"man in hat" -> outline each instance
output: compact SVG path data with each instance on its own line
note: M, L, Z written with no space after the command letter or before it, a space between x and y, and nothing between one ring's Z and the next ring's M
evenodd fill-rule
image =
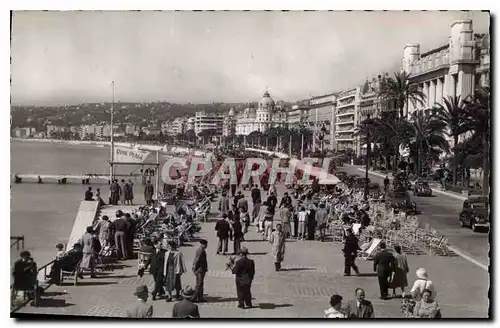
M154 281L154 289L152 292L152 298L154 302L157 295L161 295L165 294L163 286L164 275L163 274L164 270L165 256L165 250L162 246L162 241L159 239L154 241L155 249L152 255L151 260L150 269L150 273L153 277Z
M353 233L352 229L350 228L346 230L346 237L343 250L344 254L345 262L344 272L344 276L350 276L351 272L351 266L359 276L359 271L357 265L356 267L355 260L357 255L357 251L360 249L358 244L358 240Z
M172 311L172 318L200 318L199 310L197 305L192 302L197 292L188 285L184 289L181 293L183 299L175 304L174 305Z
M248 253L248 249L246 247L242 247L240 251L241 257L236 261L234 266L231 272L236 275L235 280L237 292L238 304L238 308L245 309L245 304L248 308L252 308L252 303L251 286L255 273L255 264L253 260L247 257Z
M204 286L204 281L205 275L208 270L208 266L207 259L206 250L208 243L204 238L199 240L200 245L196 252L195 257L193 261L193 265L192 269L194 274L196 278L195 295L192 301L199 302L205 302L205 299L203 298Z
M222 252L224 256L227 253L228 249L228 242L231 228L229 223L227 219L228 218L227 214L223 214L222 219L219 219L216 223L215 227L215 231L217 231L217 236L219 240L219 241L216 254L218 254Z
M136 288L136 292L134 294L137 298L135 304L126 310L127 316L129 318L152 318L153 312L153 305L147 304L148 294L148 289L146 285L141 285Z
M381 295L380 299L386 300L388 297L389 280L395 267L395 259L391 251L386 249L386 245L383 240L379 245L381 250L376 254L374 258L373 265L374 270L377 274L380 290Z

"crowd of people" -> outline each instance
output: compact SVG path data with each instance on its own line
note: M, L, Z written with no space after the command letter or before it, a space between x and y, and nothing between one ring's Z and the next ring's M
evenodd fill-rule
M361 231L370 232L372 219L368 213L371 203L359 197L359 193L342 184L332 188L319 187L317 178L310 186L295 186L278 196L277 188L264 177L259 184L243 185L223 183L218 203L218 216L214 228L218 241L214 251L218 255L232 254L226 267L234 273L239 308L253 308L251 288L255 273L255 263L248 255L249 251L242 244L252 225L270 247L275 271L280 272L285 258L287 240L294 239L299 242L306 240L328 241L331 236L330 227L333 221L340 221L345 228L343 236L344 276L350 276L353 270L358 276L361 272L355 262L359 254L367 250L373 237L367 238L360 244ZM167 231L193 219L178 207L172 215L167 215L166 207L153 200L153 185L147 180L144 192L146 205L131 213L116 212L116 218L112 221L105 215L93 226L88 227L80 240L69 251L63 252L64 245L56 245L57 256L49 276L51 283L58 283L62 272L78 270L77 274L81 279L87 271L93 279L97 277L95 261L102 256L103 250L114 249L118 260L131 259L134 254L134 239L140 237L140 262L137 273L141 278L147 270L155 282L151 291L145 286L138 286L134 295L138 300L127 311L127 317L144 318L153 316L153 306L147 303L150 294L153 301L163 299L168 302L177 301L173 308L172 318L200 318L197 303L206 302L204 295L204 280L208 271L207 250L208 242L201 238L192 263L191 270L196 280L194 288L182 285L182 277L189 272L186 259L179 247L179 242L164 233L156 231L148 231L146 227L153 213L164 218L163 225ZM401 289L403 302L402 309L406 316L432 318L441 318L441 311L436 300L436 292L424 268L417 269L417 279L407 294L409 265L400 245L389 250L382 240L373 256L373 270L377 275L381 299L388 300L390 288L395 298L397 289ZM330 307L324 313L324 318L375 318L375 311L371 302L365 299L365 291L358 287L355 291L355 300L347 302L346 308L342 303L343 295L332 295L330 301ZM133 183L114 180L110 187L110 204L133 204ZM29 254L22 253L13 273L18 286L21 290L20 279L33 271L33 261ZM176 187L179 200L186 190L180 185ZM93 199L92 190L90 186L85 195L85 200ZM250 188L250 199L246 199L241 189ZM192 190L206 194L211 191L201 188Z

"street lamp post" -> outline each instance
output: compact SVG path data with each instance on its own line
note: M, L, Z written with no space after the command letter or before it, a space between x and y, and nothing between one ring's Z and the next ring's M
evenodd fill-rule
M365 181L364 192L364 199L367 200L368 198L368 175L369 171L370 155L371 150L370 135L369 126L371 125L372 121L370 117L370 114L368 114L366 119L364 120L363 124L365 125L366 139L366 143L367 147L366 152Z

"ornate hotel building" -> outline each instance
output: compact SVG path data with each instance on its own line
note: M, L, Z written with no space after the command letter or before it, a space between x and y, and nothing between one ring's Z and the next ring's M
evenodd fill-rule
M267 90L255 108L251 103L242 112L236 113L232 108L224 119L225 124L224 133L225 136L229 135L233 129L236 135L249 135L251 132L256 131L264 132L272 127L285 126L287 125L287 112L286 112L283 101L274 102Z

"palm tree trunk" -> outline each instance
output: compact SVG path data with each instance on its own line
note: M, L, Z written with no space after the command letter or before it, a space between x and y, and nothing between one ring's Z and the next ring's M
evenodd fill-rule
M453 169L453 178L452 176L453 181L453 185L456 185L457 181L457 177L458 159L458 149L456 148L458 143L458 136L456 135L452 137L454 137L454 146L455 150L454 150Z
M482 138L483 142L483 195L485 196L489 196L489 145L487 137L487 132L485 131Z

